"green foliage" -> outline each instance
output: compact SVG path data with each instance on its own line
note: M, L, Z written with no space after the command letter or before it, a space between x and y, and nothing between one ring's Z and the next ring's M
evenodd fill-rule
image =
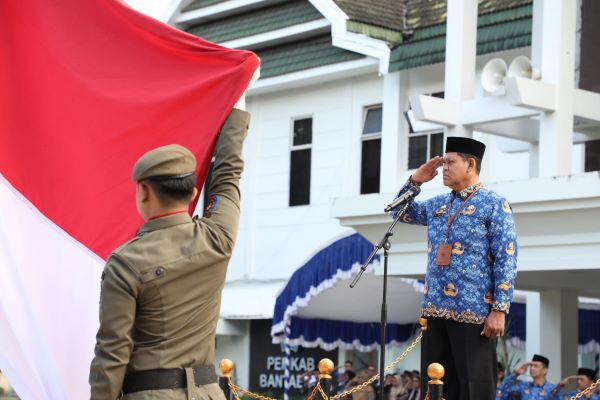
M505 334L498 339L497 349L497 353L498 361L502 364L505 375L509 373L515 369L517 365L520 361L520 357L513 351L509 350L508 343L511 337L509 333L510 331L511 319L507 318L505 326Z

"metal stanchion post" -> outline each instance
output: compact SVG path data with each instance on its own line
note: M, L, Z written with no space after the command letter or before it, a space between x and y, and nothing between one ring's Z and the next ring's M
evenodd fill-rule
M445 371L443 366L438 363L433 363L428 366L427 370L427 374L430 379L428 383L428 396L429 400L443 400L443 383L441 379L444 375Z
M223 359L219 364L219 366L221 373L219 377L219 385L223 392L226 400L230 400L231 396L231 390L229 386L229 380L233 371L235 364L231 360L227 359Z
M323 400L327 400L331 396L331 392L332 378L331 374L333 371L335 366L332 360L325 358L319 361L318 368L320 373L319 376L319 382L322 389L324 393L320 393L320 397L323 397Z

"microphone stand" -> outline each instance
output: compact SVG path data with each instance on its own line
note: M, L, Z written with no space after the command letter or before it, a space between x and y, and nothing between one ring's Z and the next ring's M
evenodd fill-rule
M383 289L381 311L381 320L380 325L381 331L379 373L379 400L384 400L384 380L386 332L387 318L387 275L389 252L391 245L389 239L393 234L393 229L405 213L410 202L406 201L396 216L386 232L379 242L373 246L374 248L367 260L362 266L355 276L349 288L354 288L370 263L376 254L383 248L384 250L384 262L383 285Z

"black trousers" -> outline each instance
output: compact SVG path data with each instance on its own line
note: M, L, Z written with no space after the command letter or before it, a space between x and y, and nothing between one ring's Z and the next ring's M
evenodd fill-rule
M491 339L481 335L484 326L437 318L429 318L427 327L421 343L421 373L423 385L422 394L423 398L427 390L427 368L430 363L436 362L442 364L445 369L443 396L445 400L495 400L497 369L496 338Z

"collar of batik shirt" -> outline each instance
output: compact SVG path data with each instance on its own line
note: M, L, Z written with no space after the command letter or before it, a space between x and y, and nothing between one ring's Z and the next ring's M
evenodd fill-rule
M484 185L480 182L474 183L476 184L471 185L464 189L457 193L464 200L467 198L477 190L479 190ZM456 195L456 192L452 191L453 194Z

